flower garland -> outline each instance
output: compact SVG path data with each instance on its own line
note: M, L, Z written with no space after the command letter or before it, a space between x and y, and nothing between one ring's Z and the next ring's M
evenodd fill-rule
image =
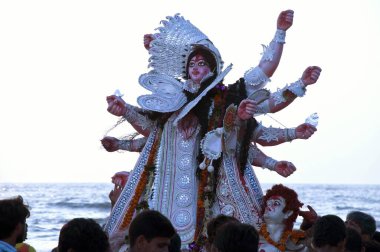
M304 231L300 230L293 230L290 235L290 237L291 241L295 244L298 243L300 239L302 239L306 237L306 233Z
M135 211L137 207L142 194L144 191L145 187L147 184L149 176L151 173L152 168L154 165L154 161L156 156L157 150L158 145L161 138L161 132L162 132L159 128L158 131L151 149L147 162L141 175L134 194L125 215L119 228L121 230L126 229L129 225L131 221Z
M267 227L265 223L263 223L260 229L259 234L270 244L274 246L280 250L280 251L284 252L286 248L286 242L289 236L289 235L293 232L289 230L285 230L282 234L281 238L280 238L279 242L276 242L272 240L268 231L267 232Z
M211 216L211 208L213 204L214 200L214 195L213 193L216 181L215 179L212 179L211 174L206 170L200 170L200 175L198 187L197 209L196 222L196 228L194 238L194 242L189 245L190 251L199 251L203 247L205 242L205 238L203 234L205 231L207 221ZM224 114L223 111L225 103L226 87L222 84L218 84L216 88L217 91L214 97L214 109L208 124L208 131L212 130L220 126L223 122L223 118Z
M205 214L205 208L204 204L205 196L204 194L207 183L208 171L203 169L200 173L200 179L198 187L197 211L196 223L196 227L194 239L195 243L199 246L196 246L199 248L203 245L199 242L203 239L200 239L202 236L203 227Z

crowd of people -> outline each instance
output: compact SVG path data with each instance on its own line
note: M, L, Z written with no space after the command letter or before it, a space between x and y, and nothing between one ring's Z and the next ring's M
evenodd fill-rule
M331 214L320 216L308 205L309 211L300 211L302 205L295 191L281 184L277 184L268 190L264 197L265 207L263 211L264 222L260 230L256 229L253 225L242 223L235 217L221 214L209 220L206 226L206 234L204 238L202 247L192 244L184 248L181 242L181 238L169 219L157 210L141 210L132 220L126 233L119 233L109 236L102 226L93 219L85 218L74 218L62 226L56 248L52 248L52 252L170 252L193 251L220 252L242 252L299 251L322 252L326 251L357 252L367 252L380 251L380 232L376 231L376 220L370 215L360 211L353 211L347 214L345 221L339 217ZM0 252L31 252L35 251L33 247L24 242L27 237L27 219L30 215L29 207L24 202L21 196L0 200ZM294 228L296 216L303 216L303 221L299 229Z
M112 178L116 188L109 193L112 209L105 225L101 226L93 220L84 218L75 218L61 228L57 247L53 251L64 252L116 252L205 251L212 252L257 251L261 252L294 251L364 251L379 251L374 217L362 212L352 212L347 215L346 223L336 215L319 216L310 205L308 211L301 211L302 204L295 190L277 183L264 194L252 166L267 168L284 177L290 176L297 169L291 161L280 161L268 156L261 150L260 146L273 146L299 139L309 139L317 130L317 122L312 120L300 124L294 128L282 128L266 127L254 118L258 115L277 112L287 107L298 97L303 97L309 87L317 82L322 71L319 66L308 66L299 79L272 93L264 88L278 67L284 48L286 33L293 23L294 11L286 10L279 14L273 40L266 46L258 65L246 71L244 76L231 85L226 85L222 82L233 66L225 67L220 52L206 35L190 22L178 14L162 21L157 33L144 35L144 45L150 55L149 63L150 71L139 76L139 84L152 93L138 97L139 108L125 102L118 91L106 98L108 112L120 118L116 126L124 121L129 122L138 133L120 139L106 135L100 142L109 153L121 150L139 152L140 156L131 172L119 172ZM15 251L26 238L27 228L26 220L30 213L21 196L14 199L0 200L0 251ZM300 229L293 229L297 216L304 217Z

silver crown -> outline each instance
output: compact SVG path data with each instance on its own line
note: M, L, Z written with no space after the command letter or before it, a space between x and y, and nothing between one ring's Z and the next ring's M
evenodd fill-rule
M154 72L161 74L165 74L177 78L186 78L186 66L189 55L196 47L202 47L208 49L215 57L217 64L217 74L219 74L223 66L223 62L218 50L208 38L205 34L200 31L200 30L179 14L177 14L172 17L166 17L167 20L162 20L160 24L164 25L155 29L160 32L153 35L154 39L151 43L149 51L151 55L149 59L149 67L152 67Z

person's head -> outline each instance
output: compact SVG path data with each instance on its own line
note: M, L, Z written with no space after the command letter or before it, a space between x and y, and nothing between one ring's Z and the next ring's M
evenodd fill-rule
M181 239L179 235L177 234L179 233L175 233L175 235L171 238L169 247L168 248L168 252L181 252Z
M239 223L235 222L228 222L220 227L217 232L212 245L211 252L245 252L258 251L259 234L256 229L252 226L248 224Z
M277 184L267 191L264 197L264 218L266 223L285 224L285 229L289 230L292 229L294 223L303 204L299 201L297 193L293 190L281 184Z
M375 240L368 240L370 241L366 241L363 243L365 250L363 251L368 252L379 252L380 250L380 242L378 242Z
M25 204L21 195L16 197L7 199L0 200L0 240L7 240L7 242L14 246L16 243L20 243L24 241L27 237L27 227L26 220L30 215L29 206Z
M147 252L167 252L172 238L175 234L175 230L169 219L159 212L154 210L145 210L138 214L132 221L129 227L129 233L128 231L130 247L132 252L138 252L142 251Z
M216 71L217 64L215 58L211 52L204 48L200 47L198 48L197 48L189 55L188 60L186 67L187 73L187 78L198 84L200 84L202 80L206 77L207 79L207 77L215 75Z
M239 223L239 220L238 220L234 217L220 214L214 218L211 219L207 224L207 236L206 249L207 251L211 251L211 245L213 242L218 228L227 223L232 222Z
M372 239L378 242L380 242L380 232L379 231L375 231L374 235L373 235Z
M362 244L362 240L361 236L358 231L352 228L347 227L346 230L346 231L345 252L361 252L363 247Z
M86 218L74 218L67 223L62 227L59 235L58 250L60 252L76 251L85 252L105 252L109 250L109 245L108 238L106 234L102 229L100 225L92 219Z
M346 235L346 227L344 221L339 217L335 215L326 215L319 218L314 225L313 233L312 238L312 245L316 251L320 251L319 250L328 248L331 249L335 249L338 251L343 251Z
M363 241L367 241L371 239L373 236L376 230L376 222L374 218L370 215L363 212L357 211L353 211L349 213L348 213L346 217L346 222L347 226L353 225L357 225L360 229Z

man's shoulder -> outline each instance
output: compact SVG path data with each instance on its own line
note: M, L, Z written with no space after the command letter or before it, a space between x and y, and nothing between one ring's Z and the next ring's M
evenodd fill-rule
M0 252L16 252L16 248L11 245L8 243L0 240Z

